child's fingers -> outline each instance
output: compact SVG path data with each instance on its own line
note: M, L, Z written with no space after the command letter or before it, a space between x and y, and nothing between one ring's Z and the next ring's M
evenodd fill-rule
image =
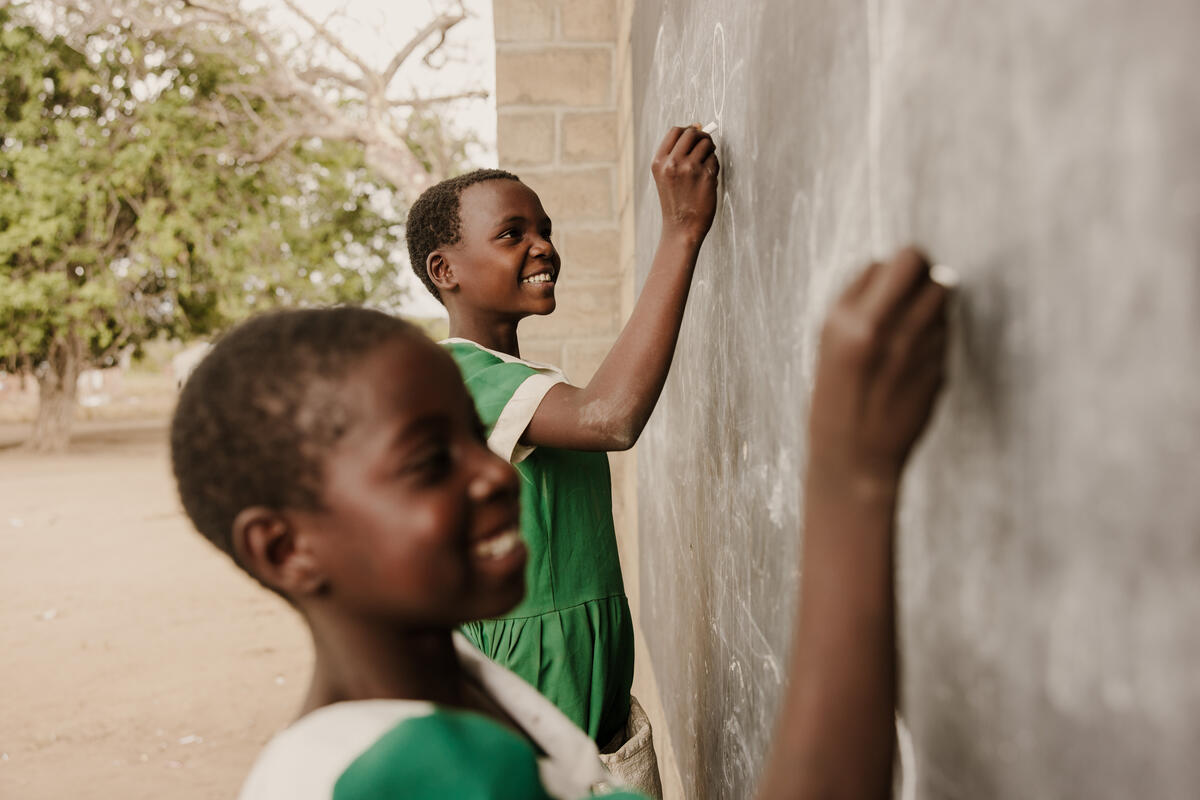
M720 169L720 163L715 151L715 150L707 156L701 164L715 177L719 175Z
M943 286L932 281L928 281L917 289L897 311L893 325L891 337L897 347L908 347L931 326L945 323L950 291Z
M944 367L949 343L949 328L945 323L934 322L922 332L911 347L910 361L915 364L923 364L934 362Z
M655 159L660 161L668 156L672 151L681 136L687 129L682 126L675 126L668 130L660 144L656 152Z
M715 152L715 145L710 137L705 134L701 134L701 136L696 142L688 154L688 158L692 159L698 162L702 163L711 155Z
M930 393L935 394L945 383L947 372L947 360L948 338L945 332L937 335L924 344L924 353L921 359L913 364L910 370L912 380L916 391L920 394ZM924 401L928 403L933 398L927 396Z
M896 385L929 360L943 360L947 335L946 300L949 292L940 285L930 282L918 290L898 311L894 325L887 335L887 353L880 364L881 376L886 385Z
M881 268L876 270L860 297L863 310L876 325L884 326L897 311L900 305L915 289L919 282L928 280L930 266L928 261L920 251L912 246L901 250Z
M696 145L700 139L707 136L698 129L693 126L687 126L682 132L676 140L670 151L671 155L681 161L689 154Z
M880 365L880 377L882 385L890 387L889 393L895 393L897 387L911 380L917 375L932 369L939 371L944 370L949 339L949 328L943 315L933 315L924 326L910 336L892 338L889 342L889 353Z
M872 262L859 273L847 286L843 292L843 297L852 301L858 300L862 295L868 285L875 279L875 275L881 267L880 262Z
M715 150L715 141L710 134L697 127L693 126L692 130L696 131L696 135L689 153L692 157L698 157L697 152L702 145L706 147L710 146Z
M910 387L909 397L915 407L912 411L916 417L912 421L917 427L913 434L919 434L920 430L928 423L936 398L946 381L945 358L943 357L927 359L918 364L913 365L907 376Z
M881 418L889 419L895 425L904 428L911 424L922 425L929 412L931 401L943 384L946 376L948 341L948 331L943 327L926 332L906 353L893 352L881 365L872 402Z

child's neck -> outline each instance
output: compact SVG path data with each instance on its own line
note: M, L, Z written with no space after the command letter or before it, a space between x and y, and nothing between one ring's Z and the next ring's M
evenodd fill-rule
M467 707L471 705L464 689L466 682L449 629L419 631L382 631L375 625L339 623L333 626L312 625L310 621L316 659L310 689L302 709L302 714L336 702L373 699L399 699L427 701L446 706Z
M482 319L476 316L458 313L451 309L450 316L449 335L453 338L461 338L469 340L489 349L516 357L520 357L517 329L518 320L508 319Z

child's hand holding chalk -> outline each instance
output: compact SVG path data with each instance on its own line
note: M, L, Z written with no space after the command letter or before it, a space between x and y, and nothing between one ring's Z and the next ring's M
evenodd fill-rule
M712 140L715 146L719 146L719 124L716 120L702 126L698 123L694 123L692 127L697 129L702 133L707 134Z
M698 245L710 228L715 215L719 164L714 141L697 123L683 127L672 128L660 144L652 164L652 171L658 190L662 211L664 237L670 233L680 233Z
M942 383L946 360L949 288L945 282L958 279L949 267L931 268L921 251L907 247L887 261L863 272L845 291L828 318L822 334L821 352L810 415L810 458L825 457L838 464L879 470L883 475L898 475L915 441L926 426Z

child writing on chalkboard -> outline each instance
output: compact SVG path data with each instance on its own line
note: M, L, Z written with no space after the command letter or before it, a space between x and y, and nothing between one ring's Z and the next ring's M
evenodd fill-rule
M482 655L454 630L470 620L504 615L522 600L527 553L519 531L519 477L506 461L487 449L485 431L453 360L409 324L375 311L340 308L281 312L248 321L221 339L188 380L171 423L171 457L183 506L198 529L242 568L296 607L311 631L316 661L301 717L267 744L242 789L241 800L365 800L369 798L524 800L638 795L616 789L599 761L595 742L524 681ZM892 545L900 478L909 453L928 420L941 382L946 338L945 290L931 281L925 259L908 250L886 264L872 266L843 293L824 328L811 409L803 549L805 570L786 693L759 798L887 797L894 745L895 651Z
M502 617L470 623L464 630L469 639L487 655L529 681L612 755L613 767L637 755L621 746L630 738L649 747L649 731L630 730L633 630L622 580L613 525L607 451L629 449L638 438L661 392L672 358L698 253L715 215L718 163L712 137L693 126L672 128L663 140L652 164L664 219L660 242L644 288L628 323L591 381L584 388L571 385L557 368L521 359L517 328L524 316L551 314L562 264L551 236L551 221L534 192L511 173L484 169L442 182L425 192L410 209L406 232L412 265L418 276L448 310L450 337L444 344L459 365L485 425L491 450L516 465L522 479L522 531L530 554L525 601Z

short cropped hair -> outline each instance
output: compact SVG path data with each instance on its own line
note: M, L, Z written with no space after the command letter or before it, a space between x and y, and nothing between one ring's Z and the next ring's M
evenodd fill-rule
M343 434L350 420L341 402L340 380L377 346L394 338L425 336L414 325L386 314L361 308L343 307L272 312L238 325L220 339L187 380L173 416L170 435L172 465L182 505L198 531L237 562L231 532L238 513L257 505L273 509L317 510L322 507L323 460L329 449Z
M429 254L438 248L458 243L461 237L460 198L463 190L475 184L491 180L521 180L514 174L500 169L479 169L440 182L423 192L410 209L406 224L406 239L412 268L427 289L441 302L439 292L429 276L426 265Z

